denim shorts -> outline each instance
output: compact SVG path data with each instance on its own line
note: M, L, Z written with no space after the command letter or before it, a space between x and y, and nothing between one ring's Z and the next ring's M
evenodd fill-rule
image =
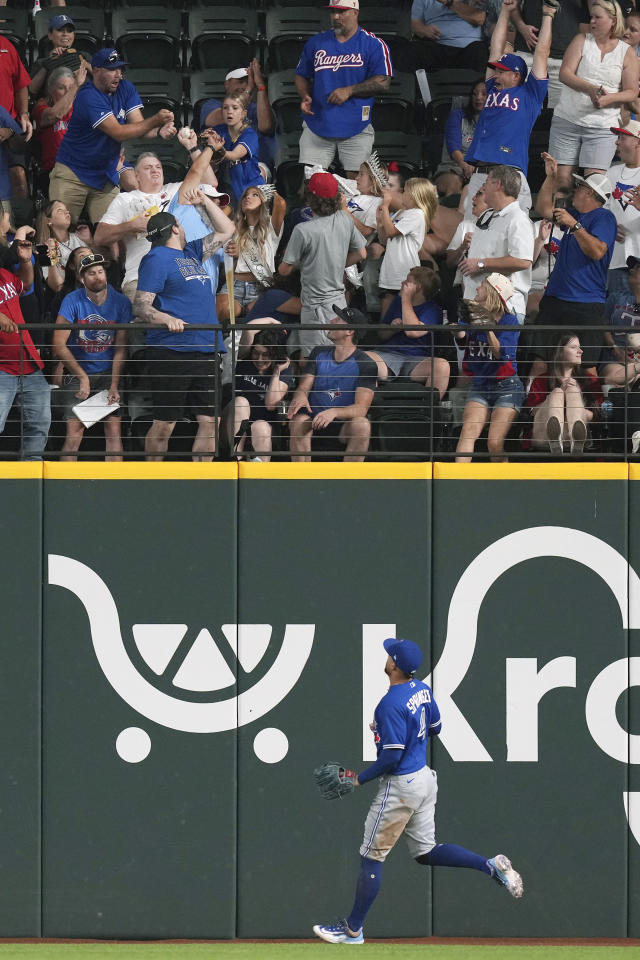
M524 401L524 387L519 377L515 376L499 380L493 380L483 385L473 381L466 398L466 402L473 402L480 403L490 408L503 407L520 409Z
M257 283L238 280L234 280L234 298L236 306L244 308L257 299L261 292L265 289ZM228 295L228 285L225 283L219 292Z

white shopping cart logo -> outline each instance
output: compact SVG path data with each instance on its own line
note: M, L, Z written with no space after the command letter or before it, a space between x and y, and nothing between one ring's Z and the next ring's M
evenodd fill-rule
M174 730L208 734L236 729L263 717L287 696L300 677L311 651L314 635L314 624L287 624L281 648L268 672L247 690L220 701L196 702L162 692L142 676L131 661L123 641L118 611L113 596L104 582L91 568L72 558L51 554L49 558L49 584L66 588L78 597L87 611L94 650L101 668L112 687L127 704L151 721ZM173 678L173 685L179 690L210 692L235 686L235 676L208 630L201 629ZM137 649L147 665L158 677L166 669L187 633L186 624L135 624L133 634ZM222 632L242 668L250 673L264 657L271 637L271 626L267 624L224 624ZM274 728L259 731L254 741L255 754L265 762L278 762L287 754L288 742L284 733ZM123 760L134 762L144 759L150 751L150 739L145 731L132 727L120 733L115 746Z

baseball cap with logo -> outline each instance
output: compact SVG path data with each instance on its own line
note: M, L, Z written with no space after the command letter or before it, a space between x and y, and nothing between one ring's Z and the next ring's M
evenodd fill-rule
M77 272L81 275L84 271L92 267L97 266L105 267L106 263L105 258L99 254L91 254L80 259Z
M407 674L413 674L418 670L423 658L422 652L416 643L410 640L394 638L388 638L383 643L384 648L400 670Z
M228 194L218 192L217 189L210 184L200 184L198 189L206 195L216 199L220 199L220 205L224 207L230 205L230 198Z
M93 56L91 63L92 68L102 68L110 70L114 70L126 65L128 62L124 60L115 48L102 48L96 52Z
M54 29L58 30L67 25L75 27L74 21L67 14L60 14L50 18L48 27L49 31Z
M332 174L325 172L313 173L308 183L308 188L311 193L321 198L333 199L337 196L339 188L338 182Z
M242 67L234 69L227 73L225 77L225 81L236 79L241 79L246 78L249 76L247 68Z
M624 127L611 127L610 129L613 133L634 137L640 139L640 121L636 120L629 120Z
M169 237L172 227L178 225L177 220L173 215L165 211L162 211L150 217L148 223L146 236L147 240L151 243L152 247L166 242Z
M506 308L507 302L514 294L514 289L510 280L505 276L499 273L492 273L487 276L486 280L498 294Z
M587 186L604 201L608 200L613 188L607 177L603 174L596 174L594 173L585 178L573 173L573 178L578 182Z
M528 72L527 66L523 58L512 53L506 53L498 60L489 62L488 66L498 70L507 71L514 71L520 73L523 81L526 77Z
M332 308L335 314L341 319L347 323L360 324L368 324L369 320L367 316L358 309L349 307L345 308L340 307L334 304Z
M359 0L330 0L329 4L325 5L327 9L345 10L351 9L352 10L359 10Z

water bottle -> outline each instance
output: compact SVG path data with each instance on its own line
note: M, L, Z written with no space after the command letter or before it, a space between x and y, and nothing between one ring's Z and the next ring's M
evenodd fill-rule
M601 409L603 445L608 451L608 443L610 436L611 423L613 415L613 402L607 398L602 401Z

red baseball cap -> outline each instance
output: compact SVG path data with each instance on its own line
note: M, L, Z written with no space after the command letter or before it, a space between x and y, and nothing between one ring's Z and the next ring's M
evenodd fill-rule
M325 172L313 173L308 183L308 188L311 193L321 198L334 198L337 196L339 187L338 182L332 174Z

